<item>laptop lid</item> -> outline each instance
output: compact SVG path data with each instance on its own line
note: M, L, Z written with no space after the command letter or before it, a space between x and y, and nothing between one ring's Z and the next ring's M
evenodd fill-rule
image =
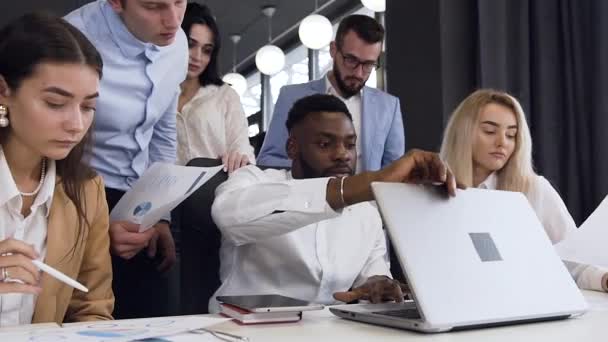
M581 313L586 309L586 302L569 273L557 254L530 204L522 193L476 189L458 190L457 196L449 199L435 187L393 183L373 183L372 188L396 253L412 291L419 310L427 326L448 328Z

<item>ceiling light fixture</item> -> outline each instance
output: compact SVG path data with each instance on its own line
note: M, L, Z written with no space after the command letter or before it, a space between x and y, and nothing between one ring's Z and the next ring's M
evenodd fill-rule
M313 13L302 20L299 26L299 30L298 31L301 42L308 48L315 50L317 50L329 45L333 37L333 28L331 22L324 16L316 13L318 9L318 0L315 0L315 9Z
M362 4L367 8L375 12L384 12L386 9L386 0L361 0Z
M239 96L243 95L247 89L247 82L244 76L236 72L236 61L237 45L242 37L237 34L229 36L233 44L233 65L232 72L225 75L222 79L224 82L230 84L232 88L236 91Z
M262 47L257 51L255 60L258 70L262 73L268 75L273 75L281 71L285 64L285 53L278 47L271 44L272 40L272 18L277 8L273 6L264 6L261 11L268 19L269 44Z

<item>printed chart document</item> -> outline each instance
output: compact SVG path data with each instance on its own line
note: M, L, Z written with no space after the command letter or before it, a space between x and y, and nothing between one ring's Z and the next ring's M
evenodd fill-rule
M608 242L608 195L598 207L577 230L576 232L570 234L563 240L554 246L562 259L570 261L604 267L608 267L608 254L607 250Z
M48 329L28 329L26 325L22 331L14 330L4 333L0 333L0 341L20 342L31 341L90 342L120 342L154 338L162 341L167 337L186 333L197 329L204 328L230 320L225 318L194 316L184 316L180 317L161 317L157 318L92 322L71 324L67 324L60 328Z
M208 167L202 167L182 166L164 163L154 163L141 177L127 193L123 196L110 213L110 221L128 221L140 225L140 232L149 229L201 186L221 170L224 166Z

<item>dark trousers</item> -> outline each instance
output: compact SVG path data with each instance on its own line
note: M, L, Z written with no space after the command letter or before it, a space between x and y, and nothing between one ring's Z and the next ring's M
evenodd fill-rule
M120 319L166 316L169 314L168 298L168 282L167 278L160 274L156 268L159 263L158 258L148 258L145 249L129 260L126 260L120 257L112 255L113 279L113 289L115 297L115 308L113 314L114 318ZM124 194L124 191L109 188L105 188L108 205L110 210L115 206Z

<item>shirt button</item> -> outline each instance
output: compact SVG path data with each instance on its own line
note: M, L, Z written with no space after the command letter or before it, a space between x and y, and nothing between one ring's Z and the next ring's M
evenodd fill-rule
M304 204L304 208L306 209L310 208L310 202L306 201Z

